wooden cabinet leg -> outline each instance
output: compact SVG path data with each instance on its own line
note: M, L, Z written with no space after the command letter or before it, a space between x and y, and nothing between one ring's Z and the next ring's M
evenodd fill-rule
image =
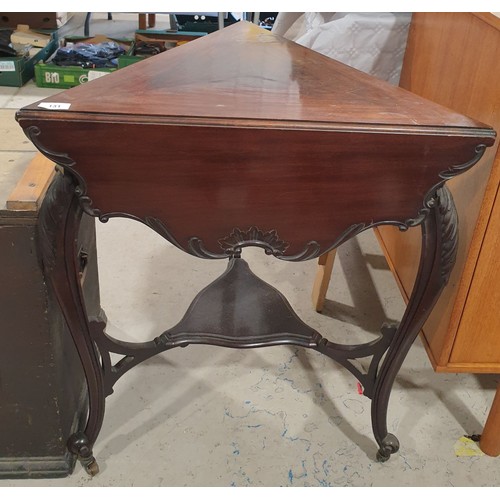
M155 27L156 21L156 14L152 13L148 14L148 27L151 28Z
M480 441L480 448L487 455L495 457L500 455L500 383L499 383L484 429Z
M318 266L315 281L313 287L312 296L313 306L317 312L321 312L323 308L332 272L336 253L336 250L332 250L319 257L318 262Z

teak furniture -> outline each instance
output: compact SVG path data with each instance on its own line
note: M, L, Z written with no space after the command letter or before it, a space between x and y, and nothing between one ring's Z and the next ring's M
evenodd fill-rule
M44 248L54 244L49 234L40 235L40 208L54 174L54 164L39 153L29 162L18 158L1 165L2 181L0 185L0 259L1 263L0 318L0 478L65 477L73 471L76 457L67 450L66 441L83 424L87 409L85 379L78 355L58 304L48 284L41 265L41 255ZM82 288L88 312L99 310L99 296L94 219L85 215L79 229L78 246L82 263Z
M20 110L16 119L39 150L63 169L54 185L60 189L42 208L47 233L56 235L57 246L45 250L44 265L78 350L87 379L90 406L87 424L67 442L91 474L98 471L92 452L104 415L105 398L110 395L117 380L135 365L160 352L193 344L208 344L237 348L290 344L314 349L336 360L357 377L372 402L372 428L379 447L378 460L385 461L400 447L397 438L387 431L387 410L392 384L407 353L449 277L455 258L457 239L457 214L445 181L470 169L494 142L495 132L488 126L364 74L243 21L218 32ZM317 258L363 230L383 224L396 225L401 231L419 225L422 232L422 253L417 281L400 325L382 325L380 338L368 343L348 346L331 342L300 320L282 294L255 276L241 256L244 246L259 246L269 255L291 262ZM88 317L81 291L74 236L83 212L105 222L112 217L127 217L143 222L180 249L203 259L229 259L227 271L197 295L181 321L149 342L134 344L116 340L105 334L105 316ZM372 357L367 372L360 371L351 359ZM111 364L111 353L123 355L117 363Z
M500 315L498 311L500 300L500 260L498 252L500 229L500 157L497 140L494 146L487 151L477 168L449 183L458 211L460 236L456 266L450 277L450 284L441 296L423 329L423 340L435 371L446 372L500 373ZM412 20L401 82L401 86L417 94L492 125L497 131L500 127L500 66L489 62L500 58L500 18L490 13L415 13ZM418 256L418 236L412 233L405 241L388 228L379 228L380 239L405 297L409 297L416 270L413 260ZM500 454L500 385L479 445L485 453L496 456Z
M497 310L500 299L500 259L497 249L500 243L500 156L497 143L485 153L478 166L466 174L450 181L448 185L456 204L459 215L459 239L456 264L447 286L422 329L422 339L434 369L439 372L474 372L500 373L500 315ZM413 13L400 84L404 88L424 97L490 124L498 130L500 126L500 67L490 62L500 58L500 18L490 13ZM390 227L379 227L375 231L404 297L408 301L417 272L417 263L420 250L420 238L418 231L410 230L405 235ZM500 386L481 438L480 446L485 453L495 456L500 454ZM319 264L317 282L313 299L317 311L322 309L334 256L327 254Z

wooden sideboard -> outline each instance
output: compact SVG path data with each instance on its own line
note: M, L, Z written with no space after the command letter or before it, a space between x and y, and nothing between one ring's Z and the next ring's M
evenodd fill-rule
M495 146L487 151L476 169L452 180L448 183L458 210L460 239L456 265L451 275L449 285L444 291L424 326L422 338L434 369L439 372L500 373L500 315L497 307L500 302L500 260L498 249L500 242L500 156L497 139ZM500 19L491 13L415 13L412 19L400 85L417 94L500 129L500 65L491 62L500 60ZM408 299L416 276L420 246L420 234L411 228L405 235L388 226L375 229L403 295ZM483 438L500 434L500 405L500 387ZM481 442L482 450L491 455L500 454L500 440L497 435L494 443Z

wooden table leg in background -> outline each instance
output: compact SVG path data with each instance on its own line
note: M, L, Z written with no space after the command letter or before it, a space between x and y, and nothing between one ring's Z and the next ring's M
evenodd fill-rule
M484 429L480 441L480 449L486 454L495 457L500 455L500 383L499 383Z
M317 271L312 293L313 306L317 312L321 312L323 308L332 272L336 253L336 250L332 250L319 257Z
M145 30L149 28L155 27L156 21L156 14L154 13L139 13L138 17L139 21L139 29L141 30Z
M141 13L138 15L138 19L139 29L142 30L146 30L147 28L146 14L145 13Z

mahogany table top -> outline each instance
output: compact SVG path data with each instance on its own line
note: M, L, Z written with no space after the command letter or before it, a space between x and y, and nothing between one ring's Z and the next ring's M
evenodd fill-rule
M468 129L480 129L468 132L479 135L489 135L488 127L400 88L391 85L246 22L241 22L232 26L101 78L43 100L44 103L70 103L68 112L60 111L61 119L81 119L80 113L124 115L130 118L143 116L201 124L226 123L235 120L237 124L255 126L272 126L271 122L281 122L279 127L289 127L338 129L345 127L415 129L419 127L446 128L449 135L457 126L461 135ZM41 117L48 112L34 104L23 109L22 116L32 116L36 109Z

